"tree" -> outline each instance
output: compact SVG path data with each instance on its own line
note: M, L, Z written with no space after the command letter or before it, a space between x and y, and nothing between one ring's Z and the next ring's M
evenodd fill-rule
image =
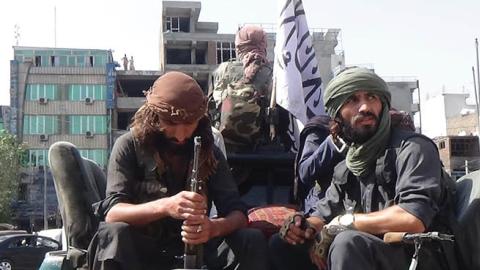
M18 142L15 136L4 131L0 131L0 222L11 222L11 204L16 197L18 192L19 175L21 164L21 159L24 152L25 151L23 145Z

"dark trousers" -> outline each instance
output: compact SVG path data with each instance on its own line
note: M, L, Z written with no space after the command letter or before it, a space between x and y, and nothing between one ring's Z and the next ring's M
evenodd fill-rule
M327 261L328 269L335 270L372 270L376 269L381 270L407 270L411 259L411 249L414 247L407 244L385 244L382 239L370 234L352 230L343 232L336 236L330 247ZM284 241L276 234L270 239L269 246L269 257L272 268L277 270L298 269L317 269L311 262L309 255L309 245L299 245L293 246ZM418 269L446 269L446 262L431 252L429 247L425 247L420 254Z
M182 260L174 256L182 254L182 243L173 248L166 250L158 246L158 241L140 233L131 226L125 223L118 222L116 223L102 223L89 249L90 263L90 269L94 270L131 269L140 269L144 270L153 269L158 270L178 268L183 268ZM267 251L267 243L262 233L255 229L242 229L236 231L222 239L218 238L212 239L204 245L204 260L209 270L222 269L240 269L263 270L268 268L267 264L268 260L266 255Z

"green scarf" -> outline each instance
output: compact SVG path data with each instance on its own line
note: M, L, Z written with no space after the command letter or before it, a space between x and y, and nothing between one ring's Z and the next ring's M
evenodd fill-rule
M369 140L362 144L358 144L352 143L349 147L346 158L346 164L349 170L356 176L365 176L375 169L376 160L384 151L390 135L390 118L389 113L391 97L388 87L385 81L369 69L356 67L347 69L334 78L328 85L324 93L324 100L327 113L333 118L335 118L346 100L355 92L361 90L370 92L379 96L382 103L382 111L380 117L380 122L376 132Z

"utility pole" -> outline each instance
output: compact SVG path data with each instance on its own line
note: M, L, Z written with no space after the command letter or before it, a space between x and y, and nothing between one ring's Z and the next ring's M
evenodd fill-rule
M417 87L418 99L418 105L419 123L419 128L418 132L421 133L422 133L422 120L421 105L421 101L420 84L418 78L416 82Z
M56 10L56 6L54 6L54 46L56 49L57 45L57 23L56 18L57 20Z
M479 56L478 49L479 45L478 42L478 38L475 39L476 52L476 56L477 72L477 82L479 82L480 84L480 78L479 61Z
M476 105L476 111L477 135L480 139L480 120L479 103L477 90L475 74L475 69L472 65L472 70L473 80L474 90Z
M43 161L44 161L44 167L43 165L44 170L43 174L44 178L43 199L43 208L44 226L44 230L47 230L48 228L48 220L47 201L47 156L48 150L46 142L45 143L45 149Z
M479 87L477 88L480 88L480 78L479 61L478 44L478 38L475 38L476 55L477 73L477 82ZM479 148L480 146L480 124L477 124L478 131L477 129L477 135L479 139ZM479 119L480 113L478 110L478 100L477 103L477 121L480 121ZM475 90L475 93L477 93L477 90Z

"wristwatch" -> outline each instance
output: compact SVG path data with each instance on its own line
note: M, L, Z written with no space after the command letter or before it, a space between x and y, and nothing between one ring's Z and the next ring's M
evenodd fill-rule
M355 220L354 214L350 213L346 213L348 214L341 215L338 220L340 225L344 226L350 229L355 229L355 228L354 224Z

